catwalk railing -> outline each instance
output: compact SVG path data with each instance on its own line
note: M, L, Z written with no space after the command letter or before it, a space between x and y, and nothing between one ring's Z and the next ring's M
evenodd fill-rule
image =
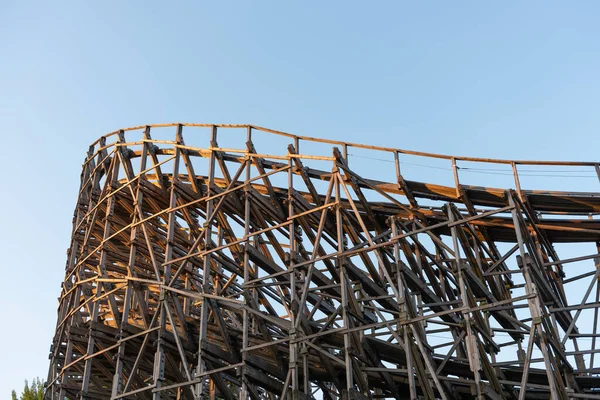
M50 362L46 399L166 398L339 399L353 398L439 399L600 399L600 357L597 353L600 267L600 192L598 163L494 160L440 155L303 137L247 125L172 124L132 127L106 135L90 146L83 168ZM523 185L523 179L557 186L576 177L588 179L579 191L533 190ZM504 189L462 183L472 171L493 182L510 178ZM427 167L435 173L414 179L415 166ZM448 183L432 183L447 174Z

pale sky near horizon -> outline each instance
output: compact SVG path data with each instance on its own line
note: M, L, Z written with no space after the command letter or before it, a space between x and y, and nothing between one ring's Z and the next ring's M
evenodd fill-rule
M49 348L56 320L56 311L82 163L89 144L103 134L127 126L166 122L249 123L303 135L447 154L518 159L598 160L600 121L600 3L592 1L566 1L340 2L177 2L136 1L112 2L60 2L0 0L0 136L2 140L0 206L0 248L2 328L0 332L0 397L9 396L11 389L21 390L24 379L47 376ZM597 179L579 179L566 182L581 191L600 191Z

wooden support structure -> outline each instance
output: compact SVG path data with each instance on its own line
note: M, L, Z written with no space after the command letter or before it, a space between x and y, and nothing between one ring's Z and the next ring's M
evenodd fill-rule
M449 156L304 137L250 125L166 124L134 127L107 134L91 145L84 162L50 359L46 399L337 399L600 399L600 358L597 354L600 299L600 191L565 192L524 187L523 173L529 167L587 169L597 185L598 162L499 160ZM461 172L465 162L503 165L515 181L511 188L469 186ZM414 178L402 164L407 156L418 157L423 165L434 160L447 162L448 187ZM386 175L353 155L353 151L372 151L392 163Z

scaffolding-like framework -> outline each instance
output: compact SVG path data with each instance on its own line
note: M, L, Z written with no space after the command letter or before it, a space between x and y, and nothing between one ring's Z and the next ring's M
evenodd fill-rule
M134 127L104 135L90 147L83 168L50 360L46 399L202 399L349 399L353 398L440 399L600 399L600 362L597 349L600 266L600 193L527 190L521 187L524 169L533 167L552 173L557 166L600 175L599 163L514 161L456 157L303 137L248 125L166 124ZM467 165L495 165L486 171L509 171L512 190L461 184ZM452 182L444 185L409 179L403 163L411 157L423 164L446 163ZM355 150L377 155L369 160L353 158ZM557 247L561 245L568 257L559 258Z

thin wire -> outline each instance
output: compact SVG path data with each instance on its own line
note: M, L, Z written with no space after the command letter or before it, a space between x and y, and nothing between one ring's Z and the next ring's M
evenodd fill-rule
M589 170L579 169L574 170L570 169L571 170L552 170L552 172L561 173L566 173L585 172L589 172ZM460 167L460 169L474 169L482 171L504 171L503 169L495 168L476 168L464 167ZM521 165L521 167L526 168L528 173L529 172L546 172L549 170L535 169L529 169L528 170L527 165Z
M520 172L518 176L543 177L568 178L596 178L598 175L572 175L572 173L587 172L583 170L575 170L571 171L567 170L561 170L551 171L556 173L554 174L549 174L547 170L529 170L526 172ZM490 175L513 176L513 172L509 172L500 169L482 168L457 167L458 170L466 172ZM440 167L416 163L406 162L398 162L402 165L409 165L433 169L448 171L452 171L452 168ZM380 158L363 156L355 154L347 154L354 157L390 163L394 163L394 161ZM545 172L540 174L534 173L527 173L530 172ZM559 173L564 175L557 174Z
M517 175L521 176L542 177L550 177L579 178L596 178L596 175L570 175L548 174L530 174L521 172ZM513 176L513 173L498 173L482 171L474 169L468 168L470 169L464 168L457 168L460 170L465 172L485 174L494 175Z

